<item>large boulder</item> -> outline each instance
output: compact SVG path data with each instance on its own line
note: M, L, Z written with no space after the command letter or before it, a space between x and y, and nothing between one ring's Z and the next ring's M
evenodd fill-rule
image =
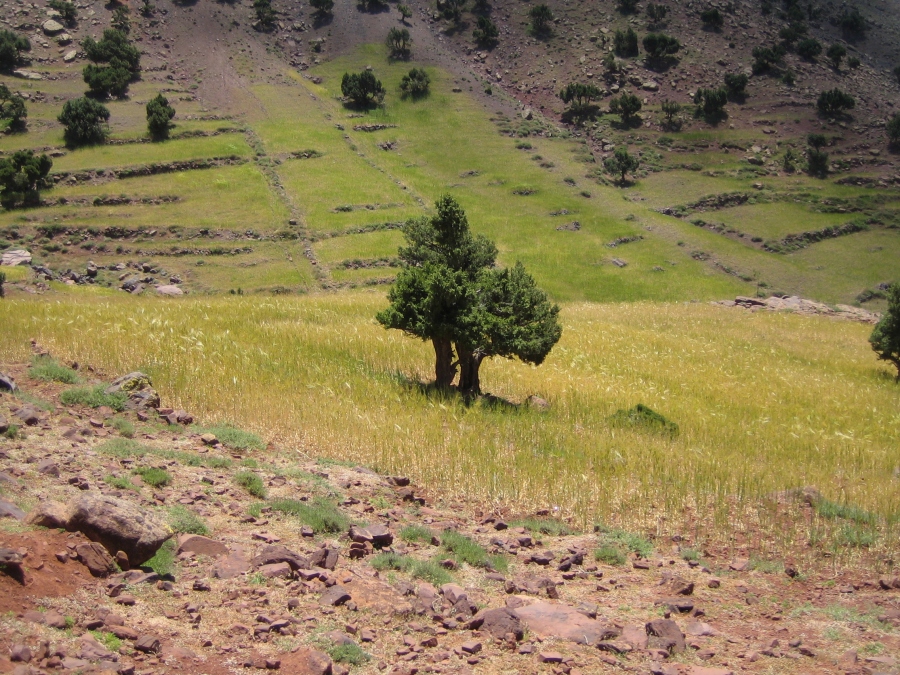
M7 266L16 266L22 264L30 264L32 260L32 254L26 250L19 249L5 251L0 257L0 265Z
M121 393L126 393L129 399L128 406L133 409L148 408L158 408L160 404L160 396L153 387L150 378L146 374L136 371L122 376L113 381L105 390L106 394Z
M64 528L70 531L80 531L91 540L100 543L114 556L120 550L126 554L131 565L139 565L150 559L162 545L173 534L170 528L153 514L132 503L108 496L85 494L76 498L67 505L50 502L44 502L28 515L26 522L36 525L55 528Z
M42 24L42 28L45 34L52 36L52 35L56 35L64 31L65 27L57 21L53 19L48 19Z
M589 618L574 607L562 604L554 604L542 602L538 602L512 610L516 617L522 621L531 632L544 639L551 638L564 639L583 644L595 645L601 641L618 636L617 631L594 619Z

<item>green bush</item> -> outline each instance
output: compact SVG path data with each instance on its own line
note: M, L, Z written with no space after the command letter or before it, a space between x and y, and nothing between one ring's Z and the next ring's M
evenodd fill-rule
M168 516L168 523L174 532L179 533L202 535L206 535L210 532L203 520L192 511L181 505L176 505L169 509Z
M700 18L704 25L717 29L721 28L724 23L724 18L721 13L717 8L711 8L700 12Z
M652 554L654 549L653 543L640 535L616 528L609 528L602 526L598 526L599 540L601 545L609 545L616 546L623 550L629 551L635 553L641 557L646 558Z
M103 479L106 483L120 490L136 490L137 488L127 477L108 475Z
M345 663L358 666L370 661L371 656L355 643L344 644L334 645L326 647L326 651L334 662L339 663Z
M77 384L80 380L78 374L72 369L61 364L50 356L36 356L32 360L28 373L31 378L47 381L54 381L69 384Z
M234 476L234 482L245 489L251 495L261 498L265 498L266 492L262 479L260 476L250 471L239 471Z
M673 437L678 435L679 429L677 424L668 420L664 416L641 404L637 405L630 409L619 409L610 419L610 423L614 426L639 429L663 433Z
M606 564L616 566L620 566L625 564L627 559L623 552L616 546L609 544L604 544L594 551L594 555L595 559Z
M402 77L399 88L404 97L408 96L414 98L422 97L428 93L430 84L430 78L425 70L420 68L414 68Z
M83 97L67 101L57 119L65 128L64 135L66 142L69 146L76 146L97 143L102 143L105 139L107 131L106 125L110 117L110 112L105 106L91 98Z
M139 475L144 482L149 485L156 488L165 486L170 484L172 479L171 475L163 469L155 467L137 467L132 471L135 475Z
M84 387L74 388L63 391L60 395L60 400L63 404L68 406L77 405L82 405L94 408L98 408L102 406L106 406L117 412L122 412L125 408L128 399L126 394L119 392L109 394L105 393L105 385L98 385L93 387Z
M630 26L626 31L617 30L614 36L614 52L620 56L627 57L632 57L637 56L639 52L638 45L638 36Z
M112 427L116 429L122 437L129 438L129 439L133 437L135 433L135 426L128 420L121 417L115 417L111 422Z
M306 502L290 499L284 499L274 500L270 505L273 511L284 513L295 517L318 533L337 533L344 532L349 528L350 522L346 515L330 500L320 497L310 502Z
M493 569L499 571L505 571L508 565L506 559L501 556L490 556L482 546L470 538L454 530L445 530L440 537L442 547L453 555L454 559L461 563L465 563L474 567Z

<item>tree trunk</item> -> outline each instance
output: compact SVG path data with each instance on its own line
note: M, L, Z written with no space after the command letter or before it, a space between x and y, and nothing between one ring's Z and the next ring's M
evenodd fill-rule
M459 391L464 394L477 396L481 394L480 383L479 368L485 356L479 351L474 351L457 346L457 352L459 357L460 369L460 381L458 387Z
M456 375L457 369L453 362L453 348L451 342L448 338L433 338L432 341L435 352L435 374L436 378L435 383L438 388L450 388Z

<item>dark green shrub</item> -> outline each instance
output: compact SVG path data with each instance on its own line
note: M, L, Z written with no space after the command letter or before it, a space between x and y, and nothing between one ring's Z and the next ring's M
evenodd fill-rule
M836 88L831 90L823 91L820 95L817 102L817 108L822 115L834 116L854 108L855 106L855 99L850 95Z
M424 96L429 92L430 78L425 70L420 68L413 68L401 79L400 88L403 97L407 97L418 98Z
M612 426L657 432L673 437L679 434L679 426L643 404L638 404L630 409L620 409L609 419Z
M18 65L22 52L30 51L31 47L29 40L25 37L11 31L5 29L0 31L0 70L12 70Z
M379 105L383 102L385 91L380 81L376 79L371 71L367 70L357 74L345 73L342 78L341 89L343 96L352 103L360 107L369 107L375 105Z
M845 47L839 43L835 43L830 46L826 52L826 56L829 60L834 68L837 69L840 67L842 59L846 56L847 51Z
M70 26L75 24L77 17L77 8L75 4L66 0L49 0L48 6L58 12L63 22Z
M67 101L64 105L62 112L58 117L58 121L65 126L64 136L68 145L75 146L98 143L102 143L106 136L106 125L110 116L109 110L100 103L90 98L83 97Z
M749 82L749 77L745 74L728 73L724 77L724 83L728 93L728 95L734 98L743 98L746 93L746 87Z
M639 52L638 45L638 36L630 26L626 31L617 30L614 36L614 50L616 54L625 57L633 57L637 56Z
M529 12L529 16L531 20L531 28L534 33L540 35L548 32L550 23L555 19L551 9L545 4L538 4L531 8Z
M39 190L48 185L47 177L54 162L46 155L37 156L30 150L15 151L11 156L0 158L0 205L8 209L21 205L35 205L40 202Z
M710 8L700 13L700 17L704 25L704 26L716 29L720 29L724 23L724 18L721 13L717 8Z
M389 49L392 58L400 58L405 59L409 57L412 40L408 29L402 28L392 27L389 31L386 39L386 43Z
M175 115L175 109L169 105L168 99L161 93L148 102L146 106L146 116L149 135L155 140L163 140L168 138L172 119Z
M132 471L135 475L139 475L144 482L152 487L157 488L171 484L172 479L171 475L163 469L156 467L137 467Z
M494 46L498 42L499 34L499 30L492 20L486 16L478 16L477 25L473 32L473 37L478 44L488 47Z
M798 55L807 60L813 60L821 54L823 50L821 43L817 40L813 38L807 38L799 42L796 49Z
M661 33L650 33L644 37L642 43L649 61L663 61L670 58L681 49L681 43L675 38Z

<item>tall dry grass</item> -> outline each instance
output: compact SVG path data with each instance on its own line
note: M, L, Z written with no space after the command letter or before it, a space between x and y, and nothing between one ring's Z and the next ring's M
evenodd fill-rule
M202 298L165 302L147 299L89 297L0 302L0 359L26 360L29 338L35 337L57 357L103 368L109 377L140 368L151 375L166 405L188 409L207 423L230 422L255 431L296 453L352 460L391 473L403 473L448 493L513 504L522 510L553 508L584 527L599 521L669 534L691 529L698 538L762 527L766 546L776 551L822 536L830 521L785 528L759 497L792 487L815 486L829 499L877 514L879 548L895 547L888 530L900 508L895 472L900 460L900 389L867 346L869 326L781 314L755 314L698 304L569 304L563 308L564 338L540 368L495 359L482 367L486 390L513 403L537 393L552 403L547 413L501 404L474 404L430 394L418 384L430 378L431 355L429 345L380 328L372 317L385 302L381 292L289 298ZM608 416L641 401L680 425L678 438L614 427ZM834 521L831 534L847 523Z

